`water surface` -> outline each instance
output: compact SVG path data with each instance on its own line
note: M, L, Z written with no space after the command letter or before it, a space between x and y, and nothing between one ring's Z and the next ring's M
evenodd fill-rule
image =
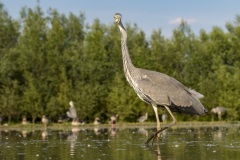
M180 160L200 159L205 160L209 159L214 160L218 160L222 159L227 160L234 160L240 158L240 129L238 125L225 125L227 126L195 127L182 127L165 130L161 135L161 139L160 143L147 146L144 145L145 140L155 131L154 127L139 126L137 127L119 127L115 128L107 127L90 127L86 128L81 126L73 128L63 129L44 128L35 130L33 129L4 129L0 128L0 160L12 160L16 159L31 160L37 159L41 160L48 159L66 160L71 159L100 160L106 160L110 159L117 160L138 160L142 159L147 160L157 159Z

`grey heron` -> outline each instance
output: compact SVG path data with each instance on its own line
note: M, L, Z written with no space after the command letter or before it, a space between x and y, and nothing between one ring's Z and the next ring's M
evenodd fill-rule
M138 122L143 122L147 120L148 118L148 113L146 113L146 114L138 118Z
M218 120L220 120L221 122L222 118L222 117L227 115L227 109L223 107L214 107L216 108L212 108L211 113L218 116Z
M175 79L165 74L159 72L138 68L133 65L131 59L129 55L127 44L127 33L121 21L122 16L119 12L114 15L114 20L117 24L120 31L121 37L121 45L123 64L124 71L126 79L133 88L136 93L139 97L139 98L147 103L152 105L155 113L157 124L157 131L151 136L147 140L144 144L148 144L152 139L152 144L156 137L159 137L159 133L168 128L176 124L177 121L172 112L191 114L204 115L207 110L202 104L199 99L203 97L203 95L193 90L186 87L181 83ZM158 114L158 110L159 106L165 108L171 116L173 120L172 122L164 127L161 127Z
M76 108L75 109L73 101L70 101L69 104L70 106L69 111L66 112L67 116L70 118L72 118L72 120L71 124L74 126L80 125L80 122L78 120Z

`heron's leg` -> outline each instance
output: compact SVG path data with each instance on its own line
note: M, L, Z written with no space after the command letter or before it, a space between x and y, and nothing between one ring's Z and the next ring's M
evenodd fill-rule
M221 112L216 113L218 114L218 120L221 121L222 121L222 117Z
M157 123L157 132L162 129L161 128L159 117L158 114L158 109L156 104L152 104L155 114ZM156 133L153 134L149 137L145 143L146 144L148 144L152 139L156 137L155 134ZM160 138L160 135L158 135L158 138Z
M154 139L158 136L159 133L168 128L176 124L177 122L177 121L173 114L169 108L168 106L164 105L164 106L171 116L173 120L172 123L169 124L162 128L159 129L161 130L159 130L151 136L150 136L146 142L144 143L147 144L152 140L153 140L152 142L153 144Z
M177 121L172 112L169 108L168 106L164 105L164 106L171 116L173 120L171 124L170 122L170 124L166 126L168 128L176 124L177 122Z
M152 105L155 113L157 124L157 130L160 130L161 128L160 122L158 114L158 110L157 105L154 104Z
M171 123L165 126L156 132L153 138L154 140L155 138L158 134L159 133L168 128L169 128L177 123L177 121L172 112L167 105L164 105L164 106L171 116L173 120Z

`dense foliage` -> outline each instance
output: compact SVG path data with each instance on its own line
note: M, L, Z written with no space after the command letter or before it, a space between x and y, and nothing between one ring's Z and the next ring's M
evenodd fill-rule
M96 115L105 120L113 113L119 113L121 121L136 121L137 117L149 112L150 120L155 118L152 107L141 101L136 95L133 90L126 82L123 71L120 44L120 32L114 23L107 25L103 24L97 19L90 25L85 24L84 14L76 15L72 14L66 15L50 8L46 15L39 6L33 8L23 8L18 19L12 19L0 3L0 115L10 121L19 121L22 116L26 116L34 122L44 114L48 115L53 121L64 115L69 107L68 102L73 99L80 119L92 121ZM192 32L190 27L183 21L174 31L170 38L165 38L161 33L160 29L152 32L151 36L148 40L143 32L137 25L126 24L128 34L128 45L132 60L135 66L162 72L174 77L190 88L193 88L206 96L202 99L203 104L210 110L216 106L224 106L229 110L230 120L240 120L240 115L240 80L240 16L236 16L235 22L226 24L226 31L218 27L213 27L211 33L201 30L197 36ZM178 120L188 120L197 118L185 115L178 116ZM208 116L201 120L211 120Z

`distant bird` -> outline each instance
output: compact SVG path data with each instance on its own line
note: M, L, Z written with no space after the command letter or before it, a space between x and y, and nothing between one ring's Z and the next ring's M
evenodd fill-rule
M114 125L117 123L117 120L119 116L118 114L113 114L110 118L110 122L113 126Z
M70 101L69 104L70 106L69 111L66 112L66 113L68 117L73 119L77 118L77 113L75 108L74 105L73 101Z
M28 122L26 117L24 116L22 119L22 125L26 125L30 123Z
M100 118L98 117L96 117L93 123L95 125L99 125L100 123Z
M218 120L220 120L221 121L224 115L225 117L227 114L227 109L223 107L214 107L216 108L212 108L211 112L213 115L217 115L218 116Z
M138 118L138 122L143 122L147 120L148 118L148 113L145 114L145 115Z
M45 128L46 126L47 128L47 126L49 122L48 118L44 115L43 115L41 120Z
M157 124L157 132L152 135L145 143L146 144L158 137L158 133L159 133L168 128L176 124L177 120L172 113L172 111L181 113L192 114L204 115L207 110L201 103L198 99L203 97L203 95L193 90L186 87L175 79L165 74L145 69L137 68L132 64L128 51L127 42L127 34L125 29L121 21L122 15L117 12L114 16L114 20L117 24L119 28L121 35L121 43L123 63L125 76L127 80L137 94L141 99L147 103L152 105L156 116ZM161 128L158 113L158 107L163 107L168 111L174 121L165 127Z
M76 126L81 124L78 120L76 109L74 106L74 105L73 101L70 101L69 104L70 106L69 111L66 112L67 116L72 119L71 125L72 124L74 126Z
M166 123L168 120L168 115L166 114L162 114L161 118L163 123L164 121Z

